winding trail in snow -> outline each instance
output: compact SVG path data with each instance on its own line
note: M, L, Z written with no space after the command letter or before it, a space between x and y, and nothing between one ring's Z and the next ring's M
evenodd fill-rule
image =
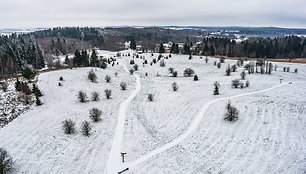
M115 133L113 139L111 150L110 149L109 157L104 170L104 174L113 174L118 173L121 168L122 168L123 164L121 161L121 146L123 138L124 132L124 126L126 115L126 111L130 102L134 99L139 92L141 88L140 76L134 73L134 77L136 78L136 88L130 96L120 104L119 112L119 116L118 116L116 128ZM124 65L123 64L124 69L128 72L129 72L126 66Z
M123 164L121 169L129 168L130 169L148 160L152 157L165 151L177 145L181 142L185 140L189 135L197 129L202 119L202 118L209 107L210 105L216 102L224 100L228 100L236 98L255 94L260 93L266 92L274 89L289 84L282 82L284 83L263 90L246 93L233 96L226 97L220 98L215 99L208 102L203 105L202 106L190 125L186 132L183 133L176 138L160 147L149 152L138 159L130 162L125 163Z

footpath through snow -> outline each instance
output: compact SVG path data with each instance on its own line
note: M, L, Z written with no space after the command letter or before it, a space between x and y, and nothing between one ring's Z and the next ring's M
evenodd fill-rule
M134 77L136 78L136 88L130 96L120 104L119 112L119 116L118 116L115 134L113 138L113 141L108 160L106 166L104 170L104 174L113 174L118 173L123 166L123 164L121 161L121 146L123 138L124 128L124 124L126 116L126 111L129 104L135 97L139 92L141 88L141 84L139 75L135 74L134 73ZM124 69L128 72L129 72L126 66L124 64Z

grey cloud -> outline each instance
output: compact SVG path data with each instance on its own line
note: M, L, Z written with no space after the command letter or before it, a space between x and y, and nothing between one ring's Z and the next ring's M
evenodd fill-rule
M231 26L235 25L246 26L263 26L298 27L306 27L306 10L304 10L306 4L306 0L209 0L149 0L87 0L26 0L0 0L0 28L41 27L70 26L78 26L139 25L185 25L208 26Z

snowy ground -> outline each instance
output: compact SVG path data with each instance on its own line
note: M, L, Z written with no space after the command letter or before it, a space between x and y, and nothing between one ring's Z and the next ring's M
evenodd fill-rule
M159 55L142 54L149 63L143 67L141 59L134 58L140 69L132 76L126 71L131 68L129 61L133 55L129 57L123 56L119 61L119 65L105 69L97 69L98 83L92 83L87 80L87 72L92 68L81 68L70 70L63 70L45 73L40 75L38 84L44 94L41 100L44 104L22 115L0 130L0 147L5 147L16 161L18 168L17 173L115 173L129 167L125 173L275 173L306 173L306 65L301 64L277 63L279 68L270 75L252 74L246 77L250 82L250 87L242 89L231 89L231 81L240 77L241 67L230 76L225 76L225 70L228 64L235 64L235 60L227 60L219 70L212 62L219 60L210 58L208 63L196 55L190 61L186 55L172 55L172 58L166 59L166 67L160 67L159 62L150 66L151 60ZM80 124L85 120L89 120L89 110L93 107L97 107L103 111L102 121L98 123L93 123L93 134L89 137L84 137L80 131ZM229 99L240 112L239 119L232 123L223 120L225 104ZM84 90L90 98L91 91L99 91L101 100L97 102L79 103L76 97L78 90ZM61 122L68 117L76 121L77 131L76 135L65 135L61 129ZM183 77L183 70L188 67L194 69L200 80L194 82L192 77ZM214 81L219 81L221 95L217 96L212 95ZM113 99L107 100L104 95L104 89L113 89ZM127 81L129 90L124 91L120 90L119 85L121 81ZM117 54L100 50L98 54L108 58ZM177 78L171 77L168 67L173 67L179 74ZM120 152L127 152L125 164L120 162ZM180 88L175 92L171 90L171 85L175 80ZM106 74L112 75L112 83L106 83L104 79ZM150 103L147 99L147 93L154 93L154 101ZM58 87L58 80L60 76L64 77L63 87ZM291 73L281 71L283 66L290 66ZM295 67L299 69L297 74L292 72ZM284 79L282 84L278 83L280 78ZM118 71L118 77L113 76Z

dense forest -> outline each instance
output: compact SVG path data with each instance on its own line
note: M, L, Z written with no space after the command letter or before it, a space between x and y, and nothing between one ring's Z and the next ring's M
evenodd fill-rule
M28 66L37 69L42 68L45 66L43 53L39 46L35 43L30 40L26 39L22 37L18 37L15 35L10 36L12 37L2 36L0 38L0 77L2 73L3 74L14 74L18 72Z
M219 56L238 57L263 58L305 58L306 54L306 40L299 37L293 36L288 36L284 37L271 39L269 38L265 39L261 38L251 38L243 42L237 43L233 40L225 38L204 38L202 44L201 44L194 48L193 54L200 54L210 56L221 55ZM184 51L186 53L188 53L188 49L185 44Z
M306 54L306 39L302 37L292 36L270 38L250 37L246 40L241 42L236 42L232 35L225 37L215 37L208 34L212 31L187 29L175 30L155 27L141 28L126 27L118 28L92 28L86 27L82 28L76 27L62 27L49 29L36 31L31 33L7 36L0 36L0 74L13 74L21 72L24 68L30 66L35 69L39 69L45 66L45 62L50 59L53 59L52 55L58 56L61 55L72 54L79 50L88 50L94 48L116 51L121 50L125 48L125 42L131 41L131 48L134 49L139 45L142 51L155 51L164 52L169 50L172 53L191 54L211 56L245 57L260 58L305 58ZM161 48L162 43L168 43L173 42L171 48L167 49ZM184 45L182 48L178 45Z

